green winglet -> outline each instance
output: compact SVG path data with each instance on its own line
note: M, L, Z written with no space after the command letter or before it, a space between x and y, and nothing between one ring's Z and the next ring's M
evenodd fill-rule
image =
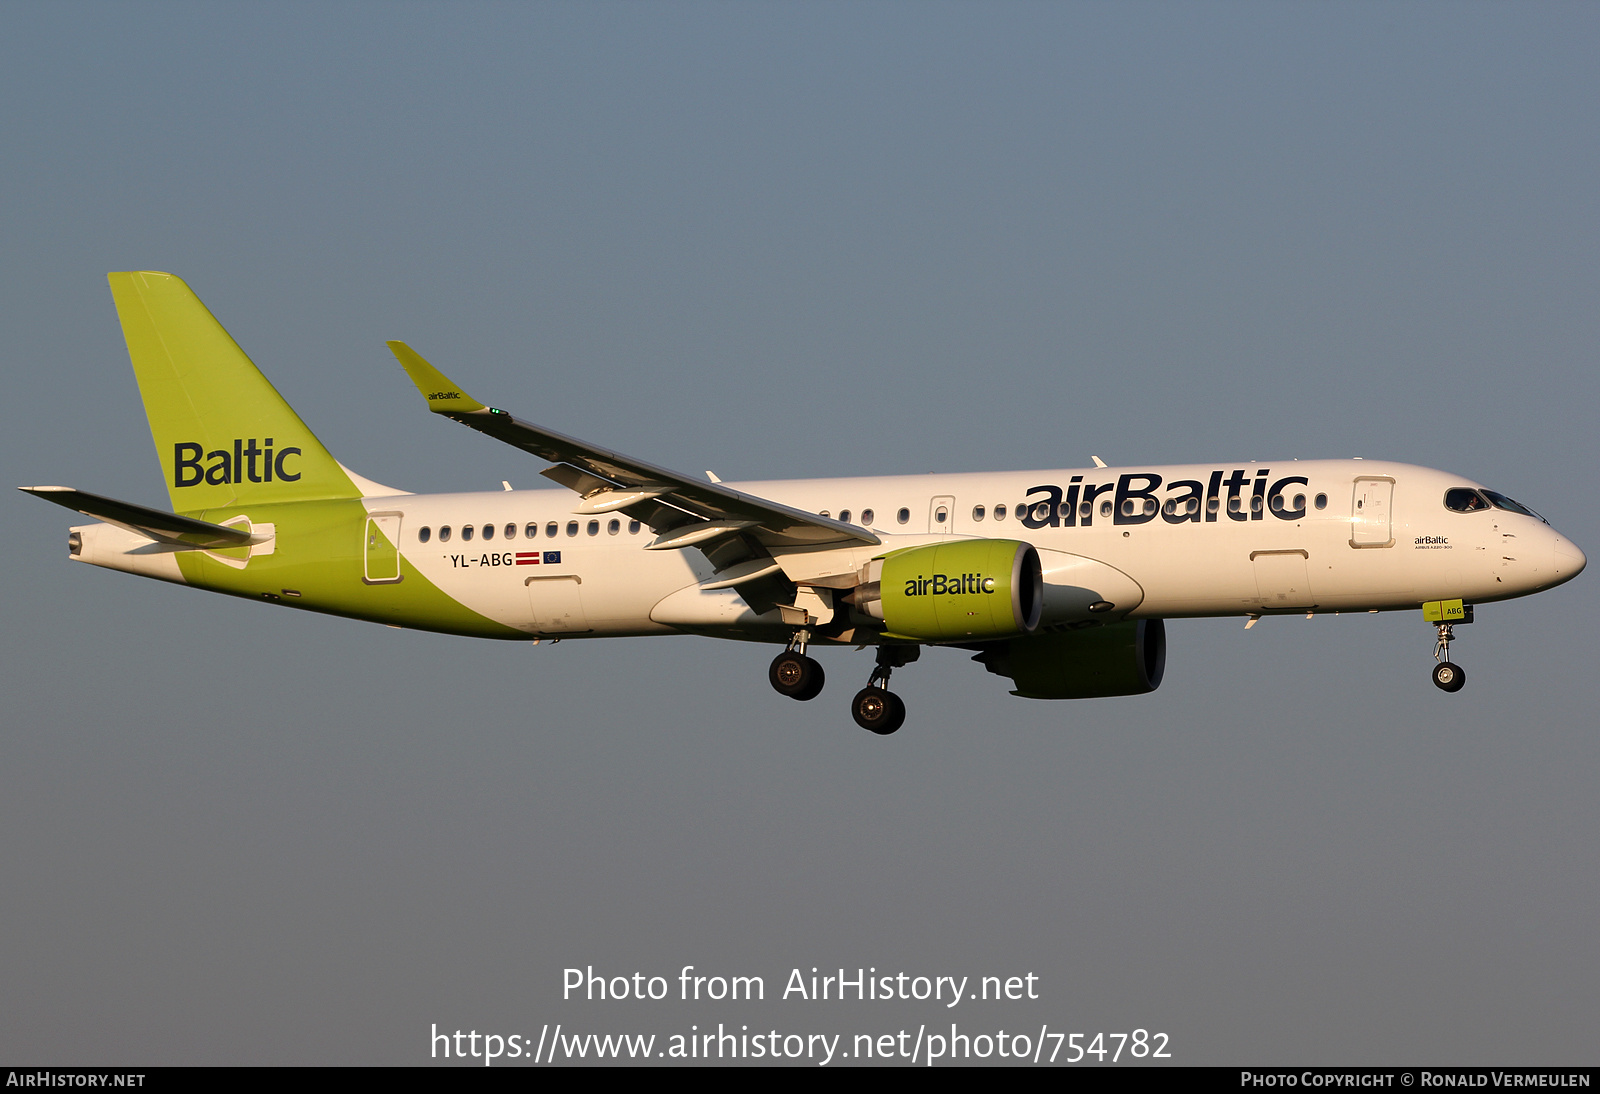
M428 401L430 411L448 414L482 411L488 408L468 395L456 384L406 344L399 341L387 341L387 345L418 389Z

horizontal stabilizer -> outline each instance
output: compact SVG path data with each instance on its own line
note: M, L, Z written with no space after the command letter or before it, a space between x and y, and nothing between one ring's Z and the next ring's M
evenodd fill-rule
M93 517L175 547L193 549L213 549L247 546L256 541L248 526L238 527L225 526L144 507L61 486L37 486L18 489L80 513Z

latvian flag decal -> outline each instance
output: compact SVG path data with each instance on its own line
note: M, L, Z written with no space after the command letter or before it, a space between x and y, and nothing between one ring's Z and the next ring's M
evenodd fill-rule
M541 557L539 552L517 552L515 560L516 565L535 565L540 563Z

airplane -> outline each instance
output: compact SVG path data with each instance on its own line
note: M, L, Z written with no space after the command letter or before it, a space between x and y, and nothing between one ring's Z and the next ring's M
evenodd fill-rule
M80 562L288 607L449 634L536 642L598 637L692 634L781 645L768 677L780 695L810 701L826 680L811 645L875 650L874 667L850 708L860 727L883 736L900 729L907 711L889 678L930 646L954 647L1014 685L1013 695L1044 700L1124 696L1154 692L1165 674L1167 618L1244 616L1248 628L1267 615L1420 610L1434 631L1434 684L1456 693L1466 676L1449 654L1455 626L1472 622L1475 605L1523 596L1568 582L1586 567L1584 552L1526 505L1452 473L1362 458L1224 463L1070 469L729 483L686 475L540 427L476 400L402 341L387 344L432 411L547 462L540 474L564 488L423 495L385 487L348 470L330 454L183 281L167 272L119 272L108 277L173 508L171 513L56 485L19 488L99 521L69 528L68 556Z

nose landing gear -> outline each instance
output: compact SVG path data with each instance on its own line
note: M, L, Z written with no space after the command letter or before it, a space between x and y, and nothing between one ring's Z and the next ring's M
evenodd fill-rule
M1432 678L1435 685L1443 691L1450 693L1458 692L1464 686L1466 675L1462 667L1450 661L1449 648L1453 638L1453 624L1439 621L1436 625L1437 635L1437 642L1435 650L1436 665L1432 672Z
M900 697L886 689L893 669L915 661L921 653L919 646L879 645L876 654L876 663L867 687L857 693L852 702L852 717L861 728L880 735L891 735L902 726L906 716L906 708Z
M1464 670L1450 660L1450 646L1454 638L1453 626L1473 623L1474 607L1459 599L1454 600L1428 602L1423 604L1423 619L1435 627L1437 637L1434 655L1437 663L1432 673L1433 682L1440 690L1450 693L1458 692L1464 685L1466 677Z

